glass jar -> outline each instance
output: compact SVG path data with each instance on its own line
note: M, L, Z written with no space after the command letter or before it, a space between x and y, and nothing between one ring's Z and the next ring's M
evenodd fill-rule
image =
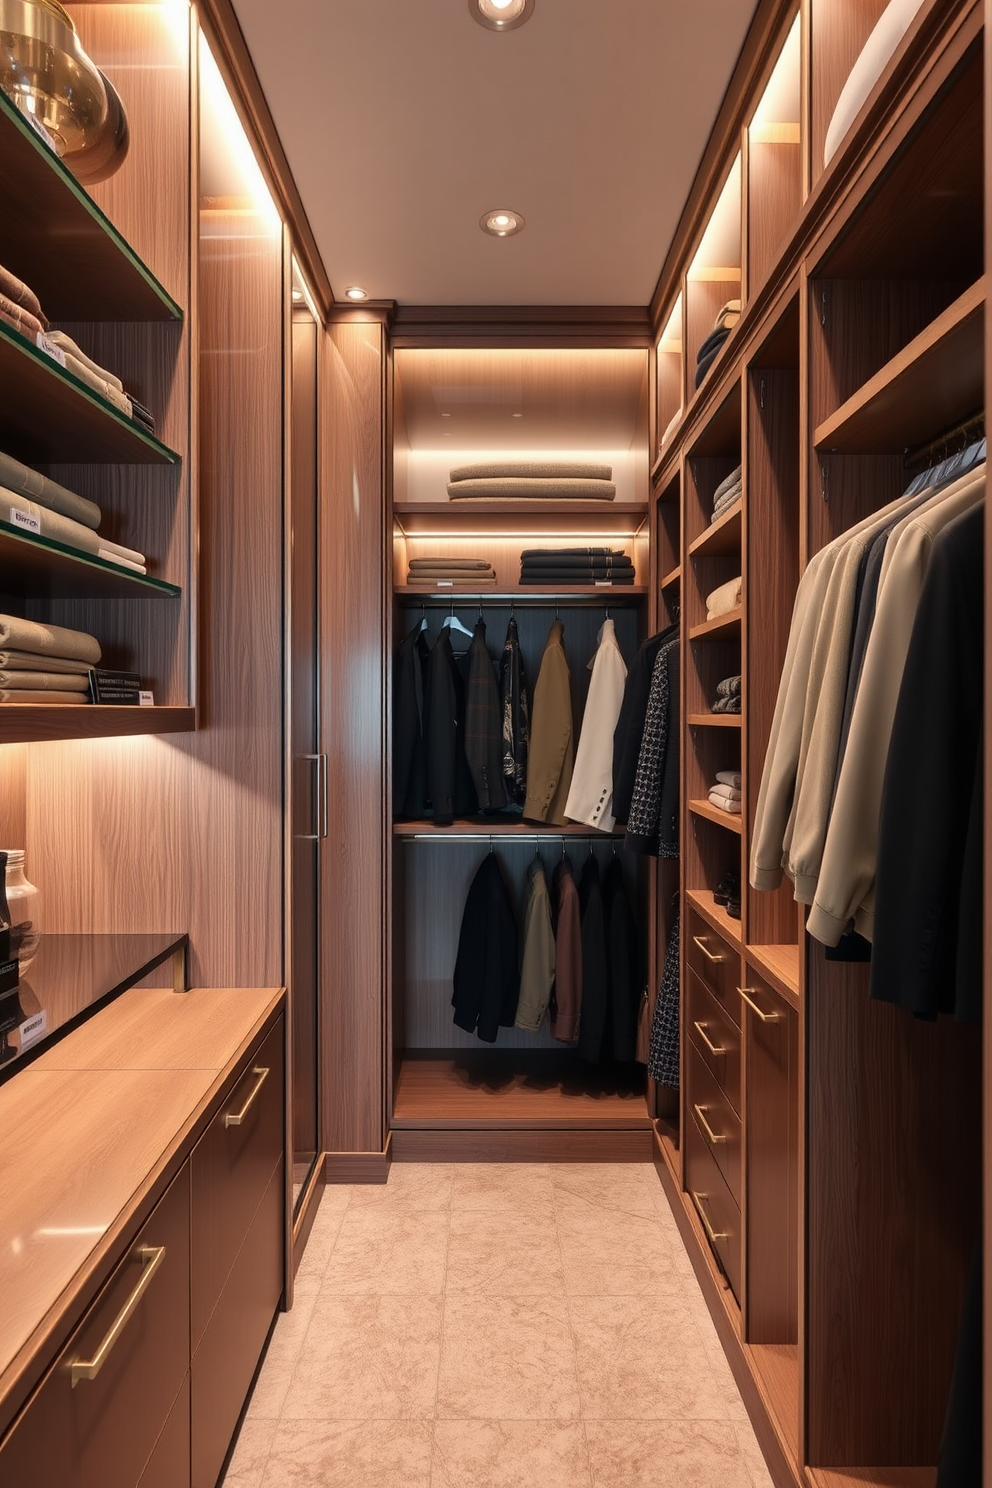
M37 954L41 936L40 917L40 892L27 878L24 870L25 850L12 849L3 851L6 860L5 877L5 890L11 930L11 954L19 958L21 974L25 971Z

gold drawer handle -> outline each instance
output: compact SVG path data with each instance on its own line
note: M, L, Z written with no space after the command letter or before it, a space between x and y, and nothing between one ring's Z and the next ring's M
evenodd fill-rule
M714 1132L707 1121L705 1113L708 1108L695 1103L693 1108L702 1127L707 1137L711 1144L725 1143L728 1139L726 1135Z
M711 952L702 937L694 935L692 938L693 942L710 962L716 964L722 964L725 958L721 955L717 955Z
M723 1055L727 1053L727 1049L723 1046L717 1046L712 1043L707 1034L705 1024L699 1021L695 1021L694 1025L707 1048L712 1055Z
M738 987L737 991L743 1000L764 1023L775 1022L781 1020L782 1014L778 1011L766 1012L755 1002L749 994L752 989Z
M703 1205L709 1198L709 1194L691 1191L691 1195L693 1199L702 1224L708 1238L713 1245L720 1241L730 1239L729 1232L715 1232L704 1210Z
M255 1067L252 1072L257 1077L252 1089L240 1111L236 1113L225 1113L223 1123L226 1128L241 1126L270 1072L268 1067Z
M71 1366L71 1385L74 1389L78 1382L95 1380L119 1337L138 1305L165 1257L166 1247L143 1247L139 1253L142 1268L141 1275L134 1289L117 1316L91 1360L73 1362Z

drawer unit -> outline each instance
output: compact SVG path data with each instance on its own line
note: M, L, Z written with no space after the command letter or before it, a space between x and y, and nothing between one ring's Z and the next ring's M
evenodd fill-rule
M168 1189L18 1419L0 1451L0 1483L8 1488L135 1488L152 1457L189 1368L190 1225L190 1176L187 1162Z
M685 1177L686 1185L711 1247L738 1301L741 1297L742 1250L741 1239L741 1213L700 1130L691 1118L686 1124L685 1145Z
M183 1386L137 1488L188 1488L190 1477L190 1379L187 1373Z
M736 1201L740 1206L742 1192L741 1169L742 1135L741 1122L724 1091L707 1067L692 1041L687 1044L686 1095L689 1113L712 1153Z
M739 1115L741 1107L741 1033L739 1027L691 969L686 976L686 1014L689 1037L712 1075L722 1088L734 1109Z
M191 1229L193 1264L191 1283L191 1329L193 1350L198 1346L284 1149L284 1019L280 1017L270 1032L248 1058L236 1083L192 1155L192 1206Z
M739 951L728 943L700 916L689 907L687 913L686 957L689 968L694 971L736 1024L740 1026L741 1017L739 992L741 960Z

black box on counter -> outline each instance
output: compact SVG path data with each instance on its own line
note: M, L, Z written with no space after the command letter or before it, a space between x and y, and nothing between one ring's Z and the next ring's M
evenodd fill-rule
M141 675L131 672L126 672L95 668L90 668L89 679L92 702L96 704L131 705L138 706L140 701L141 683Z
M13 1028L19 1026L24 1017L18 997L19 979L18 963L16 959L0 965L0 1034L6 1034Z

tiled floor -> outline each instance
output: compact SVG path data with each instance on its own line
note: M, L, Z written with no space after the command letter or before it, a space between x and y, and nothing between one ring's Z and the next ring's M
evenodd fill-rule
M225 1482L225 1488L653 1488L771 1488L768 1475L654 1170L648 1165L393 1165L388 1186L326 1188L296 1283L296 1305L277 1324Z

